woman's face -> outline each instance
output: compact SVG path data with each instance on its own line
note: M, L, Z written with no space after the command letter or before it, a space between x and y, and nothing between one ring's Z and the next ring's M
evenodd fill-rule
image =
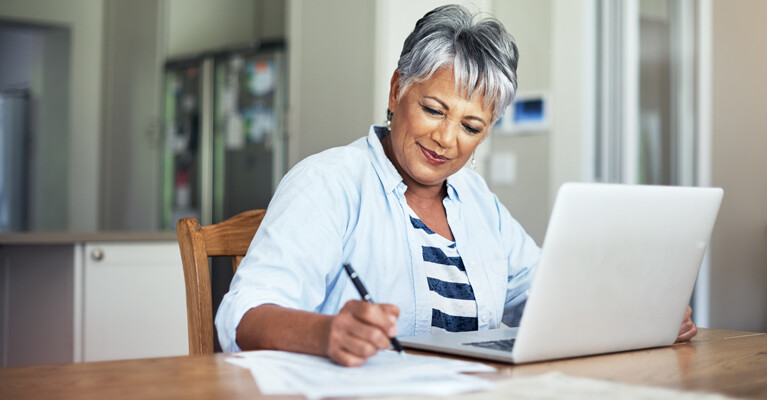
M395 71L390 88L389 107L393 114L391 123L390 146L387 154L399 172L408 188L414 185L430 187L437 186L441 187L448 176L452 175L465 165L478 145L486 136L491 128L492 106L484 107L484 99L479 95L470 100L465 99L456 88L452 69L441 68L427 81L413 84L397 98L396 95L399 90L399 72Z

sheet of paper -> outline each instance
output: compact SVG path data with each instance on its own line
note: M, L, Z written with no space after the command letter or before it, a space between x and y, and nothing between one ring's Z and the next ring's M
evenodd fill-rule
M363 366L349 368L340 366L325 358L293 353L273 351L240 352L234 357L226 359L231 363L249 369L263 394L301 394L312 400L327 397L413 395L439 395L443 396L490 389L494 386L492 382L461 372L492 372L494 368L479 363L425 356L408 355L403 358L395 351L382 351L369 359Z
M662 388L626 384L602 380L569 376L558 372L551 372L537 376L514 378L497 381L494 390L478 393L469 393L450 397L454 400L499 400L503 399L528 400L560 399L572 400L611 399L634 400L726 400L730 398L715 394L709 394L697 392L686 392ZM433 398L419 395L407 396L382 397L370 400L418 400L425 399L434 400Z

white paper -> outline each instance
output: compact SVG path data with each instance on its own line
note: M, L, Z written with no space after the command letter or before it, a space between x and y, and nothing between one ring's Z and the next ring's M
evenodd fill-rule
M492 382L473 376L461 372L493 372L494 368L480 363L424 356L408 355L404 358L394 351L381 351L360 367L342 367L325 358L294 353L271 351L239 352L235 357L226 359L231 363L249 369L263 394L301 394L310 399L317 399L325 397L415 395L438 395L443 396L490 389L494 386Z
M464 394L450 398L454 400L546 400L550 399L563 400L620 399L623 400L726 400L730 398L721 395L696 392L686 392L663 388L634 385L602 380L569 376L555 371L536 376L514 378L497 381L495 389L485 392ZM384 400L417 400L424 399L435 400L422 395L387 397Z

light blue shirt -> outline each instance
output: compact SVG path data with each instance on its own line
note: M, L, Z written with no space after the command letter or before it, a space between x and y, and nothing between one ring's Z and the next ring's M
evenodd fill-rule
M420 239L407 225L409 221L404 194L407 188L393 165L385 155L380 139L389 132L383 127L371 127L367 138L361 138L346 146L330 149L309 157L299 163L284 177L270 203L264 219L221 304L215 321L223 351L240 351L236 341L236 329L242 317L249 309L266 303L332 315L339 311L347 301L361 298L341 265L350 261L376 302L396 304L399 308L398 335L405 336L430 334L433 310L424 267ZM476 298L479 329L498 328L501 322L513 327L519 323L540 253L539 248L476 173L464 168L447 178L447 196L443 201L448 221Z

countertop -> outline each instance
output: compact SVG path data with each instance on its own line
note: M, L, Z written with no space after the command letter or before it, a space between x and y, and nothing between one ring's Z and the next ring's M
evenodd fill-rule
M150 232L128 231L103 231L101 232L35 232L13 233L4 233L0 234L0 245L30 245L53 244L71 244L85 242L113 242L136 241L177 241L177 237L176 232L170 231L156 231Z

